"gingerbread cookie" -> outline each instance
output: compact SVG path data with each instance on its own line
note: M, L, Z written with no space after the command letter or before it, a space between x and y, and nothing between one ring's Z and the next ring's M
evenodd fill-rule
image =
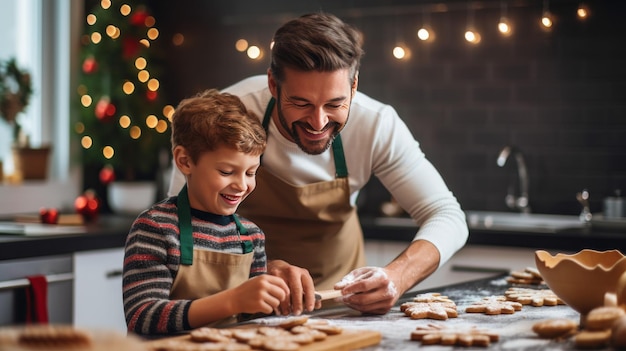
M451 305L442 303L414 302L405 302L400 307L402 312L403 312L412 319L425 319L446 320L449 318L456 318L458 314L455 304Z
M195 342L227 342L231 341L232 332L227 329L222 329L206 327L202 327L191 331L190 336L191 340Z
M289 330L293 327L297 326L302 325L308 322L309 318L307 315L300 315L302 316L297 316L289 318L279 324L279 327Z
M535 289L515 287L510 287L505 293L505 297L510 301L515 301L520 303L523 305L531 305L537 307L563 305L565 304L551 289Z
M574 343L577 348L590 349L603 348L608 346L611 335L611 330L593 331L584 330L574 336Z
M511 271L510 276L506 279L509 283L513 284L530 285L539 285L544 283L543 279L541 275L537 269L532 267L527 267L522 271Z
M587 315L585 321L585 329L589 331L594 331L610 329L615 321L622 316L626 315L626 313L621 307L613 306L603 306L601 307L597 307L591 310Z
M441 344L441 345L476 346L487 347L492 342L499 341L499 334L490 331L478 329L474 326L446 326L435 324L429 324L425 326L419 326L411 333L410 340L420 341L424 345Z
M522 309L522 304L518 302L512 301L508 301L505 296L488 296L479 301L477 301L468 306L465 311L468 313L483 313L487 315L512 314Z
M573 334L576 330L578 326L576 322L572 320L563 318L556 318L554 319L549 319L545 320L535 323L532 327L532 331L536 333L540 338L551 339L562 338L567 337Z
M611 329L611 344L614 348L619 349L626 349L626 316L622 316L615 320Z
M70 326L52 325L35 325L28 326L19 334L17 342L21 345L30 347L47 348L69 348L90 346L91 342L91 335L87 332Z
M411 300L413 301L402 303L399 309L412 319L427 319L446 320L449 318L455 318L458 316L457 307L454 301L436 292L432 292L430 293L418 294Z

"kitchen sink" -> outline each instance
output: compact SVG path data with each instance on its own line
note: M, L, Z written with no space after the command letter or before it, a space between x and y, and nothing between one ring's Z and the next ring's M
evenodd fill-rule
M580 220L579 216L569 215L539 214L532 213L528 214L524 213L503 212L491 211L466 211L466 219L470 229L497 230L504 231L535 232L552 233L566 229L575 228L583 228L586 224ZM401 217L380 217L375 220L375 225L398 227L418 227L411 218Z
M466 211L466 217L470 229L482 229L539 232L555 232L566 229L584 227L586 224L580 220L579 216L569 215L564 215L524 213L495 212L487 211Z

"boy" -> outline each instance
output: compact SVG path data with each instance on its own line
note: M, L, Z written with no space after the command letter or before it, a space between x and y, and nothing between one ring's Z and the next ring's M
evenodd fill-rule
M239 205L255 188L255 174L260 164L260 157L266 147L266 134L258 118L249 112L238 98L227 93L221 94L215 89L181 101L172 118L172 147L175 164L187 181L178 195L167 198L140 214L133 224L126 242L123 285L124 306L128 330L138 334L156 334L173 333L209 325L224 324L235 321L233 316L242 313L273 313L290 292L282 278L266 274L265 236L261 229L253 223L234 214Z

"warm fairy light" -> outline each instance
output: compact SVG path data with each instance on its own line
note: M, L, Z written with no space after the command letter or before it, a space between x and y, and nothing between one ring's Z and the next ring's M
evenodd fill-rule
M141 129L137 126L133 126L132 128L131 126L129 133L131 138L134 139L139 139L141 136Z
M129 81L126 81L123 85L123 90L125 94L129 95L133 93L135 89L135 87L133 83Z
M148 117L147 115L145 122L147 127L153 129L157 126L158 120L158 118L154 115L149 115Z
M170 120L171 120L173 114L175 110L175 108L171 105L166 105L163 109L163 115Z
M129 127L131 123L131 121L130 117L126 115L122 115L119 119L119 124L121 127L125 129Z
M431 37L430 31L427 28L423 27L417 31L417 36L420 40L424 41L428 41Z
M477 44L480 42L481 38L480 34L477 32L473 30L467 30L464 36L466 41L473 44Z
M149 48L150 46L150 42L146 39L142 39L139 41L144 47Z
M553 22L552 15L548 12L544 12L541 19L541 23L544 28L547 29L551 28L553 26Z
M120 34L120 29L113 25L108 25L106 28L106 34L110 37L114 39L118 38Z
M168 128L167 122L164 120L159 120L155 129L158 133L163 133L167 131L167 126Z
M101 0L100 4L103 9L108 9L111 5L111 1L109 0Z
M589 9L586 5L582 4L581 3L577 9L577 17L581 20L585 20L588 18L589 14Z
M243 39L240 39L236 41L235 46L236 50L240 52L242 52L246 51L249 45L247 40Z
M393 48L392 53L395 58L399 60L401 60L408 59L410 56L410 52L408 48L402 44L400 44Z
M160 84L158 80L154 78L153 78L149 80L147 84L148 89L152 91L157 91L159 88L159 84Z
M93 43L96 44L100 43L100 42L102 38L100 33L96 32L92 33L90 38Z
M154 28L150 28L147 32L147 34L148 38L152 40L156 40L158 38L159 34L159 33L158 29Z
M137 76L139 81L143 83L144 83L149 80L150 75L148 71L144 70L141 71L137 73L139 74Z
M88 16L87 14L86 20L88 25L94 25L97 21L97 17L93 14L89 14Z
M499 22L498 25L498 30L502 35L507 36L511 35L512 33L512 27L510 23L507 18L502 17Z
M80 122L78 122L74 125L74 129L77 134L81 134L84 133L85 129L85 127L84 123Z
M128 16L131 12L131 7L127 4L123 4L120 8L120 13L124 16Z
M93 101L91 97L91 96L84 94L86 95L82 95L80 100L82 105L85 107L89 107L92 103Z
M114 156L115 152L112 146L105 146L102 150L102 152L103 156L107 159L111 159Z
M246 50L247 56L251 59L257 59L261 57L262 53L261 49L257 46L253 46L255 45L248 47L247 52Z
M138 57L135 61L135 66L138 70L142 70L146 68L147 64L147 63L146 59L142 57Z
M181 46L184 42L185 39L183 34L179 33L175 33L172 38L172 42L174 46Z
M91 137L89 136L83 136L81 139L81 146L85 149L89 149L93 145L93 141Z
M156 19L152 16L147 16L144 22L145 26L148 27L153 27L155 25L156 21Z

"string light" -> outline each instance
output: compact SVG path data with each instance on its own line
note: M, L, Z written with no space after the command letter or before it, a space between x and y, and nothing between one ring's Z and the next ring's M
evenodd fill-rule
M511 22L508 20L507 15L507 6L506 2L503 0L501 2L501 14L500 19L498 25L498 31L504 36L509 36L512 34L513 30Z
M579 20L586 20L589 16L589 9L585 4L581 3L578 7L576 13Z
M465 40L473 45L478 44L481 40L481 36L479 32L474 28L474 10L470 2L468 6L468 17L466 30L464 34Z
M544 0L543 5L543 9L541 21L540 21L542 29L548 31L552 29L554 21L554 16L550 13L549 8L549 4L548 0Z
M422 27L418 29L417 33L417 37L422 41L426 42L430 42L434 41L435 37L435 33L429 23L430 23L430 13L424 12L422 14Z
M252 45L251 47L250 45L246 51L247 55L250 59L256 60L261 58L262 56L262 51L258 46Z
M236 50L240 52L244 52L248 49L249 45L247 40L242 38L236 41L235 46Z

